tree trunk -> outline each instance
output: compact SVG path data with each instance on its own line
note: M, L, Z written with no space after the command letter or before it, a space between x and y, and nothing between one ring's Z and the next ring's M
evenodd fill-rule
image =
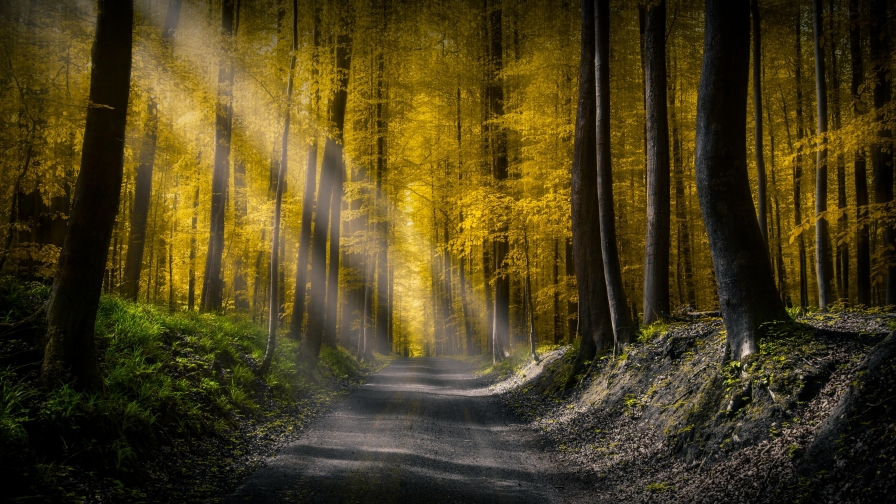
M593 0L582 0L582 36L578 107L576 122L572 173L571 204L573 249L579 304L578 331L582 338L567 387L574 385L574 377L583 370L585 363L606 350L612 342L612 325L604 275L601 247L594 245L601 242L600 224L597 200L596 144L596 109L594 4Z
M388 338L388 321L391 308L388 301L389 253L388 228L388 221L382 215L377 220L378 249L377 256L376 329L375 333L378 344L378 351L383 354L389 354L391 349ZM386 203L378 203L385 200L383 184L387 169L386 148L386 131L387 125L385 111L384 56L382 50L378 57L377 72L375 118L376 132L376 156L377 163L375 200L378 204L375 210L378 214L385 214Z
M351 60L351 39L348 34L349 26L344 18L341 29L346 32L337 38L337 88L331 103L329 119L335 129L332 137L326 140L312 234L311 269L311 291L307 330L301 351L309 363L316 363L325 332L331 330L335 340L335 324L337 293L339 249L339 221L330 222L330 213L338 219L341 213L343 160L341 145L347 98L347 89ZM334 229L330 236L330 260L337 263L336 268L330 268L329 274L326 266L327 244L327 232L331 224ZM330 310L332 310L332 325L328 324ZM330 205L333 199L338 200L338 204ZM330 283L329 290L327 283L329 277Z
M856 199L856 267L857 301L858 305L871 306L871 298L870 238L869 234L867 167L864 149L858 148L854 155L854 179ZM850 51L851 63L851 92L853 100L853 115L864 114L860 91L864 85L864 71L859 10L859 0L849 0Z
M76 184L72 209L55 279L47 305L47 341L41 373L43 382L51 386L73 380L77 389L99 389L102 385L96 361L94 326L111 238L118 210L123 174L125 128L130 87L132 45L133 1L100 0L98 7L96 31L93 45L89 101L97 106L88 107L82 149L81 169Z
M788 318L777 292L753 205L746 162L746 119L749 65L749 6L747 0L707 0L703 63L698 97L695 165L698 192L717 280L721 311L727 330L727 337L732 359L738 360L758 351L757 339L762 324Z
M235 225L236 229L243 229L246 223L248 212L246 166L241 160L236 160L233 164L234 190L234 203ZM244 261L246 253L245 245L240 245L234 261L233 281L234 307L237 311L248 311L250 307L248 292L248 285L244 268Z
M137 171L134 189L134 206L130 216L130 225L122 289L122 296L126 299L136 302L138 296L148 214L150 207L154 161L157 139L158 117L158 109L154 99L150 98L148 106L148 119L145 125L143 141L141 145L140 162Z
M665 41L666 12L664 0L647 7L645 35L645 80L647 115L647 228L644 269L644 326L649 325L670 312L669 287L670 211L670 172L667 101L666 92L667 87Z
M200 190L197 183L194 194L193 207L193 212L191 220L191 235L190 242L189 265L188 296L188 310L193 312L195 305L195 270L196 248L197 244L196 235L198 220L198 211L200 196Z
M596 0L595 38L596 56L595 61L596 99L597 185L603 266L615 340L618 345L627 345L636 340L636 329L631 320L623 284L617 244L613 189L610 120L610 38L609 33L610 15L609 0ZM665 8L664 3L660 6L654 6L651 12ZM667 138L666 157L668 158L668 140ZM667 159L667 177L668 179L668 159Z
M280 228L282 199L285 183L285 178L288 167L288 146L294 78L298 47L298 0L293 0L292 39L291 55L289 63L284 118L284 123L281 144L279 170L277 182L273 220L272 241L272 251L269 284L269 313L268 336L265 354L260 369L260 373L266 373L269 369L272 362L276 344L276 337L280 313L280 293L278 285L280 265L279 259L280 253Z
M504 96L501 75L503 64L502 10L499 4L490 6L489 16L489 59L490 67L488 100L490 127L489 131L493 172L493 176L499 187L508 178L508 164L506 138L506 131L500 123L503 119L504 111ZM503 269L509 248L506 236L506 225L499 228L493 241L494 257L494 303L492 327L493 341L493 358L498 362L509 355L510 345L510 278Z
M230 158L234 70L229 48L225 47L222 51L218 76L218 93L215 118L215 143L211 201L210 226L208 247L201 301L203 311L216 312L222 310L224 284L222 276L226 204L230 163ZM221 21L221 32L226 39L234 37L234 27L235 9L234 0L222 0Z
M801 8L797 7L795 44L796 54L794 74L796 85L796 118L797 140L798 144L804 138L805 132L803 121L802 94L802 81L801 77L802 69L801 28ZM797 149L794 165L794 182L793 186L794 214L795 227L803 225L802 212L802 193L801 186L803 173L802 168L803 155L800 148ZM805 309L808 305L808 288L807 261L804 236L801 232L798 239L800 298L800 306Z
M815 210L816 226L816 270L819 293L819 308L825 311L832 297L831 288L831 261L829 244L830 240L827 216L828 171L827 160L827 142L826 135L828 127L828 110L824 52L822 45L824 35L822 21L822 0L813 0L814 40L817 100L817 134L822 139L817 153ZM892 180L890 186L892 192Z
M835 261L836 283L839 301L849 304L849 268L848 223L845 167L843 154L838 152L836 158L837 196L838 217L837 222L837 234L833 245L836 251ZM840 88L840 78L837 53L838 34L839 23L835 23L836 12L833 0L829 0L829 37L831 41L830 62L831 60L830 75L831 84L830 95L832 114L833 130L838 131L842 126Z
M295 279L295 287L293 301L293 310L290 327L290 337L297 340L301 337L305 311L305 300L307 289L307 275L309 262L312 220L315 202L315 190L317 175L317 168L318 146L317 138L313 138L308 150L303 195L299 245ZM317 91L319 36L319 10L315 7L313 32L312 33L313 49L311 77L311 85L315 88L312 104L316 111L319 101L319 95Z
M891 98L891 93L889 77L890 67L889 63L890 55L889 35L887 23L888 9L887 0L871 0L870 52L876 84L873 88L874 106L882 121L884 118L881 109L887 105ZM891 149L891 134L889 130L882 130L878 144L872 151L872 161L875 180L875 203L882 206L893 201L893 183L894 179L893 160ZM896 304L896 267L892 266L893 248L896 244L896 230L889 221L883 220L877 225L883 228L883 260L887 267L886 300L881 303L887 305Z
M567 301L566 320L566 326L567 342L572 343L575 339L577 334L578 320L578 302L569 301ZM565 239L565 273L568 279L575 277L575 271L573 255L573 248L572 239Z
M753 84L755 160L756 164L758 189L757 194L758 219L764 245L768 248L768 224L767 213L766 178L763 148L762 101L761 84L761 67L762 63L761 42L761 30L759 6L759 0L751 0L750 5L752 20L752 26L753 42L752 46L753 64L752 72Z

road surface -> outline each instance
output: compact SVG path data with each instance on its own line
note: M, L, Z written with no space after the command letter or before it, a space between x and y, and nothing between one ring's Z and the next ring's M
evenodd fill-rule
M447 358L418 358L395 361L348 397L327 416L319 420L295 442L267 461L265 466L246 479L226 502L377 503L557 503L574 501L562 495L572 493L578 484L573 476L542 453L533 433L511 426L513 419L507 416L498 398L492 396L472 374L470 364Z

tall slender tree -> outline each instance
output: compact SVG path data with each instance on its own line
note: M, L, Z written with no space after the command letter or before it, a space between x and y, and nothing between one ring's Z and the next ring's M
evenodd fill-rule
M721 311L727 330L727 337L732 359L738 360L759 350L756 340L764 323L789 318L777 292L753 205L746 163L746 119L750 49L749 0L707 0L703 63L699 88L696 126L696 176L698 193L716 274Z
M871 306L871 269L868 203L867 163L864 149L858 148L854 154L854 180L856 200L856 280L857 304L867 306ZM852 98L852 109L853 115L859 115L865 112L865 107L862 101L861 91L864 85L864 72L863 55L859 9L859 0L849 0L849 29L851 69L851 80L850 87Z
M222 276L222 270L227 192L229 181L234 71L230 45L226 40L220 56L218 79L218 93L215 114L215 144L213 167L209 239L202 291L201 302L203 311L218 311L222 310L224 284ZM225 40L232 39L235 33L235 0L221 0L221 33Z
M797 6L795 42L794 78L796 85L796 108L795 112L796 118L797 142L800 143L805 136L805 130L803 121L802 66L801 22L802 12L801 6ZM795 155L793 184L794 224L798 226L803 226L802 209L802 190L803 164L802 147L799 147ZM808 306L808 290L807 257L804 237L801 232L797 238L798 248L800 296L800 305L803 309Z
M337 86L329 107L329 119L334 128L326 140L315 211L313 221L311 260L311 291L306 334L302 346L302 353L307 362L316 363L327 326L328 310L336 308L338 269L335 282L332 278L332 271L328 275L327 262L327 242L328 230L331 226L337 228L336 232L330 235L331 240L338 235L339 222L330 222L331 213L340 214L333 211L331 204L335 196L340 200L340 211L342 192L341 173L344 169L342 157L342 132L344 124L347 99L347 90L351 60L351 39L348 33L347 18L343 17L343 22L337 37L336 60ZM330 261L339 261L338 240L335 248L330 241ZM328 287L328 276L332 282ZM328 299L333 299L333 303L328 303ZM343 8L344 16L348 15Z
M280 158L273 218L271 259L269 281L269 305L268 336L265 354L259 372L266 373L272 363L276 344L276 338L280 313L280 299L278 283L280 263L280 229L282 200L285 183L285 178L288 167L288 151L294 76L297 58L298 46L298 0L293 0L292 37L284 111L283 129L280 148Z
M82 389L98 389L101 383L96 357L94 327L110 242L118 211L123 174L125 130L130 89L134 8L133 1L115 0L101 0L98 5L96 29L92 52L89 101L93 106L88 107L82 147L81 167L74 191L74 200L56 275L47 306L47 326L46 345L41 373L44 383L55 385L60 381L74 380L74 387Z
M595 14L595 55L596 105L597 184L603 264L615 341L620 345L627 345L635 340L636 329L632 322L624 289L617 244L613 188L610 121L610 40L609 33L610 17L609 0L597 0Z
M503 45L502 10L500 0L491 0L487 13L489 21L489 68L490 72L488 89L489 131L490 152L492 161L492 174L496 183L500 186L508 177L508 164L506 131L501 123L504 113L504 91L501 76L503 69ZM502 360L509 354L510 344L510 279L505 269L505 261L509 251L509 245L506 235L507 229L505 225L497 230L497 235L493 242L494 256L494 302L492 326L493 356L495 360Z
M827 210L828 176L827 143L826 135L828 127L828 110L824 50L822 46L824 37L822 20L823 8L822 0L813 0L814 49L815 55L817 101L817 134L820 139L820 143L817 154L816 175L815 217L816 239L816 273L819 292L819 309L826 310L831 297L831 267L829 227L826 215Z
M293 310L290 322L290 338L299 339L301 335L305 313L305 302L307 287L307 275L309 262L311 235L311 228L315 202L315 186L317 182L317 168L318 146L316 137L311 140L308 150L303 194L299 244L295 278L295 287L293 299ZM318 66L318 52L320 44L319 23L319 8L314 6L314 22L312 34L312 41L313 49L311 75L312 97L312 115L316 114L319 103Z
M668 126L666 58L666 9L665 0L660 0L646 5L645 36L645 89L647 117L647 228L644 265L644 325L649 325L670 312L669 287L669 263L671 210L669 138Z
M882 110L891 100L890 67L890 51L888 17L889 11L887 0L872 0L870 8L871 23L870 30L870 54L874 78L873 97L875 109L881 118L884 114ZM875 184L875 203L882 206L890 203L893 199L893 183L894 179L893 158L891 147L892 133L887 129L883 129L880 134L880 138L872 153L872 160ZM896 244L896 230L888 219L879 223L883 230L884 261L887 270L886 281L886 297L882 304L896 304L896 268L889 263L894 255L892 247Z

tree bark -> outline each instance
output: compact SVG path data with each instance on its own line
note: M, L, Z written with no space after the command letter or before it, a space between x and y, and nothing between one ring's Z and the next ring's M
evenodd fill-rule
M839 301L849 304L849 249L847 237L849 232L848 222L845 167L843 154L839 151L836 156L837 202L838 213L837 224L837 235L833 241L833 246L836 250L835 265L836 286ZM840 130L842 123L840 87L840 71L838 63L837 50L839 22L835 24L836 12L834 0L829 0L829 36L831 49L830 54L830 105L832 109L832 127L834 131Z
M218 72L218 93L215 118L215 144L212 184L209 240L201 300L203 311L216 312L222 310L224 283L221 275L223 255L227 191L229 182L233 91L234 73L232 57L228 52L230 48L223 48ZM226 38L232 38L234 34L235 0L222 0L221 21L221 33Z
M627 345L636 340L636 329L631 319L624 289L617 243L613 188L610 121L610 40L609 33L610 15L609 0L597 0L595 17L595 57L596 104L597 185L603 266L615 340L618 345ZM653 7L651 11L665 8L664 0L661 5ZM668 137L666 152L668 173ZM665 93L661 98L665 101Z
M385 203L379 203L385 201L383 183L387 170L386 147L386 132L387 124L385 114L385 83L384 78L385 64L384 55L382 49L378 57L377 72L375 117L376 133L376 156L377 163L375 200L377 204L376 212L381 215L377 221L378 250L377 255L376 328L375 332L377 341L378 351L383 354L390 354L390 349L388 334L388 322L391 309L388 299L389 258L388 221L381 214L385 214Z
M75 186L74 199L56 276L47 305L47 341L41 373L43 382L54 387L61 381L74 380L75 388L96 390L102 386L96 359L94 328L108 252L118 210L123 174L125 128L130 87L132 47L133 2L101 0L98 5L97 23L93 48L88 110L82 147L81 169Z
M586 361L590 361L609 347L612 342L612 325L605 281L601 249L598 245L601 239L599 213L597 201L596 140L595 45L594 0L581 0L582 36L578 107L576 122L572 173L571 204L573 251L578 293L578 331L581 336L579 350L566 386L573 386L575 377L583 370Z
M500 123L503 119L504 111L504 94L501 76L503 65L503 47L502 10L499 2L495 1L498 5L491 5L489 13L489 56L490 67L488 100L490 127L490 136L493 176L499 187L508 178L508 164L506 138L506 131ZM497 237L493 240L494 256L494 303L492 327L493 341L493 356L496 361L502 360L509 355L510 347L510 279L504 268L506 257L509 251L509 246L506 236L506 224L497 230Z
M824 51L822 45L824 35L822 20L822 0L813 0L814 47L815 57L817 101L817 135L822 139L817 153L816 176L815 216L816 242L816 273L819 292L819 306L820 310L826 310L832 296L831 289L831 260L829 243L830 239L828 222L826 214L827 210L828 180L827 149L828 111ZM892 192L892 180L890 186Z
M864 149L858 148L854 155L854 180L856 199L856 264L857 304L867 306L871 306L871 279L869 221L867 205L868 204L867 165ZM860 91L864 84L864 69L859 10L859 0L849 0L850 51L851 65L851 91L853 102L853 115L864 114L864 107L862 103Z
M796 85L796 118L797 140L798 144L804 138L805 132L803 121L802 82L801 76L802 70L801 27L801 7L797 6L795 47L796 53L794 74ZM803 225L802 212L802 192L801 188L803 172L802 167L803 156L801 146L796 153L794 165L794 181L793 185L794 215L795 226ZM804 236L801 232L798 237L799 271L800 293L800 306L805 309L808 305L808 290L807 261Z
M662 318L663 313L670 313L669 286L670 210L670 167L669 150L665 40L666 13L665 0L647 6L645 34L645 86L647 114L647 228L645 248L644 277L644 326L648 325Z
M759 0L751 0L750 6L751 10L753 42L752 46L753 64L752 72L753 84L755 157L758 184L757 195L758 219L764 244L768 248L768 221L767 214L766 177L763 147L761 75L762 56L761 47L761 26L759 6Z
M749 65L749 4L747 0L707 0L703 63L699 91L696 125L696 182L716 276L722 316L727 329L727 337L732 359L738 360L758 351L757 340L762 324L789 318L777 293L753 205L746 162L746 119Z
M889 33L887 23L888 10L887 0L871 0L870 52L875 80L873 91L874 107L882 121L883 119L881 108L887 105L892 97L889 78L890 67L889 63L890 55ZM891 148L891 132L885 129L880 133L878 145L872 149L872 161L875 180L875 203L882 206L893 201L893 184L894 180L893 159ZM889 221L882 221L877 225L883 228L883 261L887 265L886 296L884 305L896 304L896 267L890 265L893 255L892 247L896 246L896 230Z

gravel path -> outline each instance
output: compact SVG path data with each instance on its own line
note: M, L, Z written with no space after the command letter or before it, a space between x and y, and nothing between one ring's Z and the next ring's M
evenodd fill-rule
M226 502L423 502L428 504L464 502L553 503L578 501L588 493L583 484L563 465L549 459L539 446L537 437L531 430L519 428L519 421L508 415L500 401L472 373L472 365L457 360L432 358L397 360L348 397L328 416L320 420L298 440L267 461L266 466L250 476Z

